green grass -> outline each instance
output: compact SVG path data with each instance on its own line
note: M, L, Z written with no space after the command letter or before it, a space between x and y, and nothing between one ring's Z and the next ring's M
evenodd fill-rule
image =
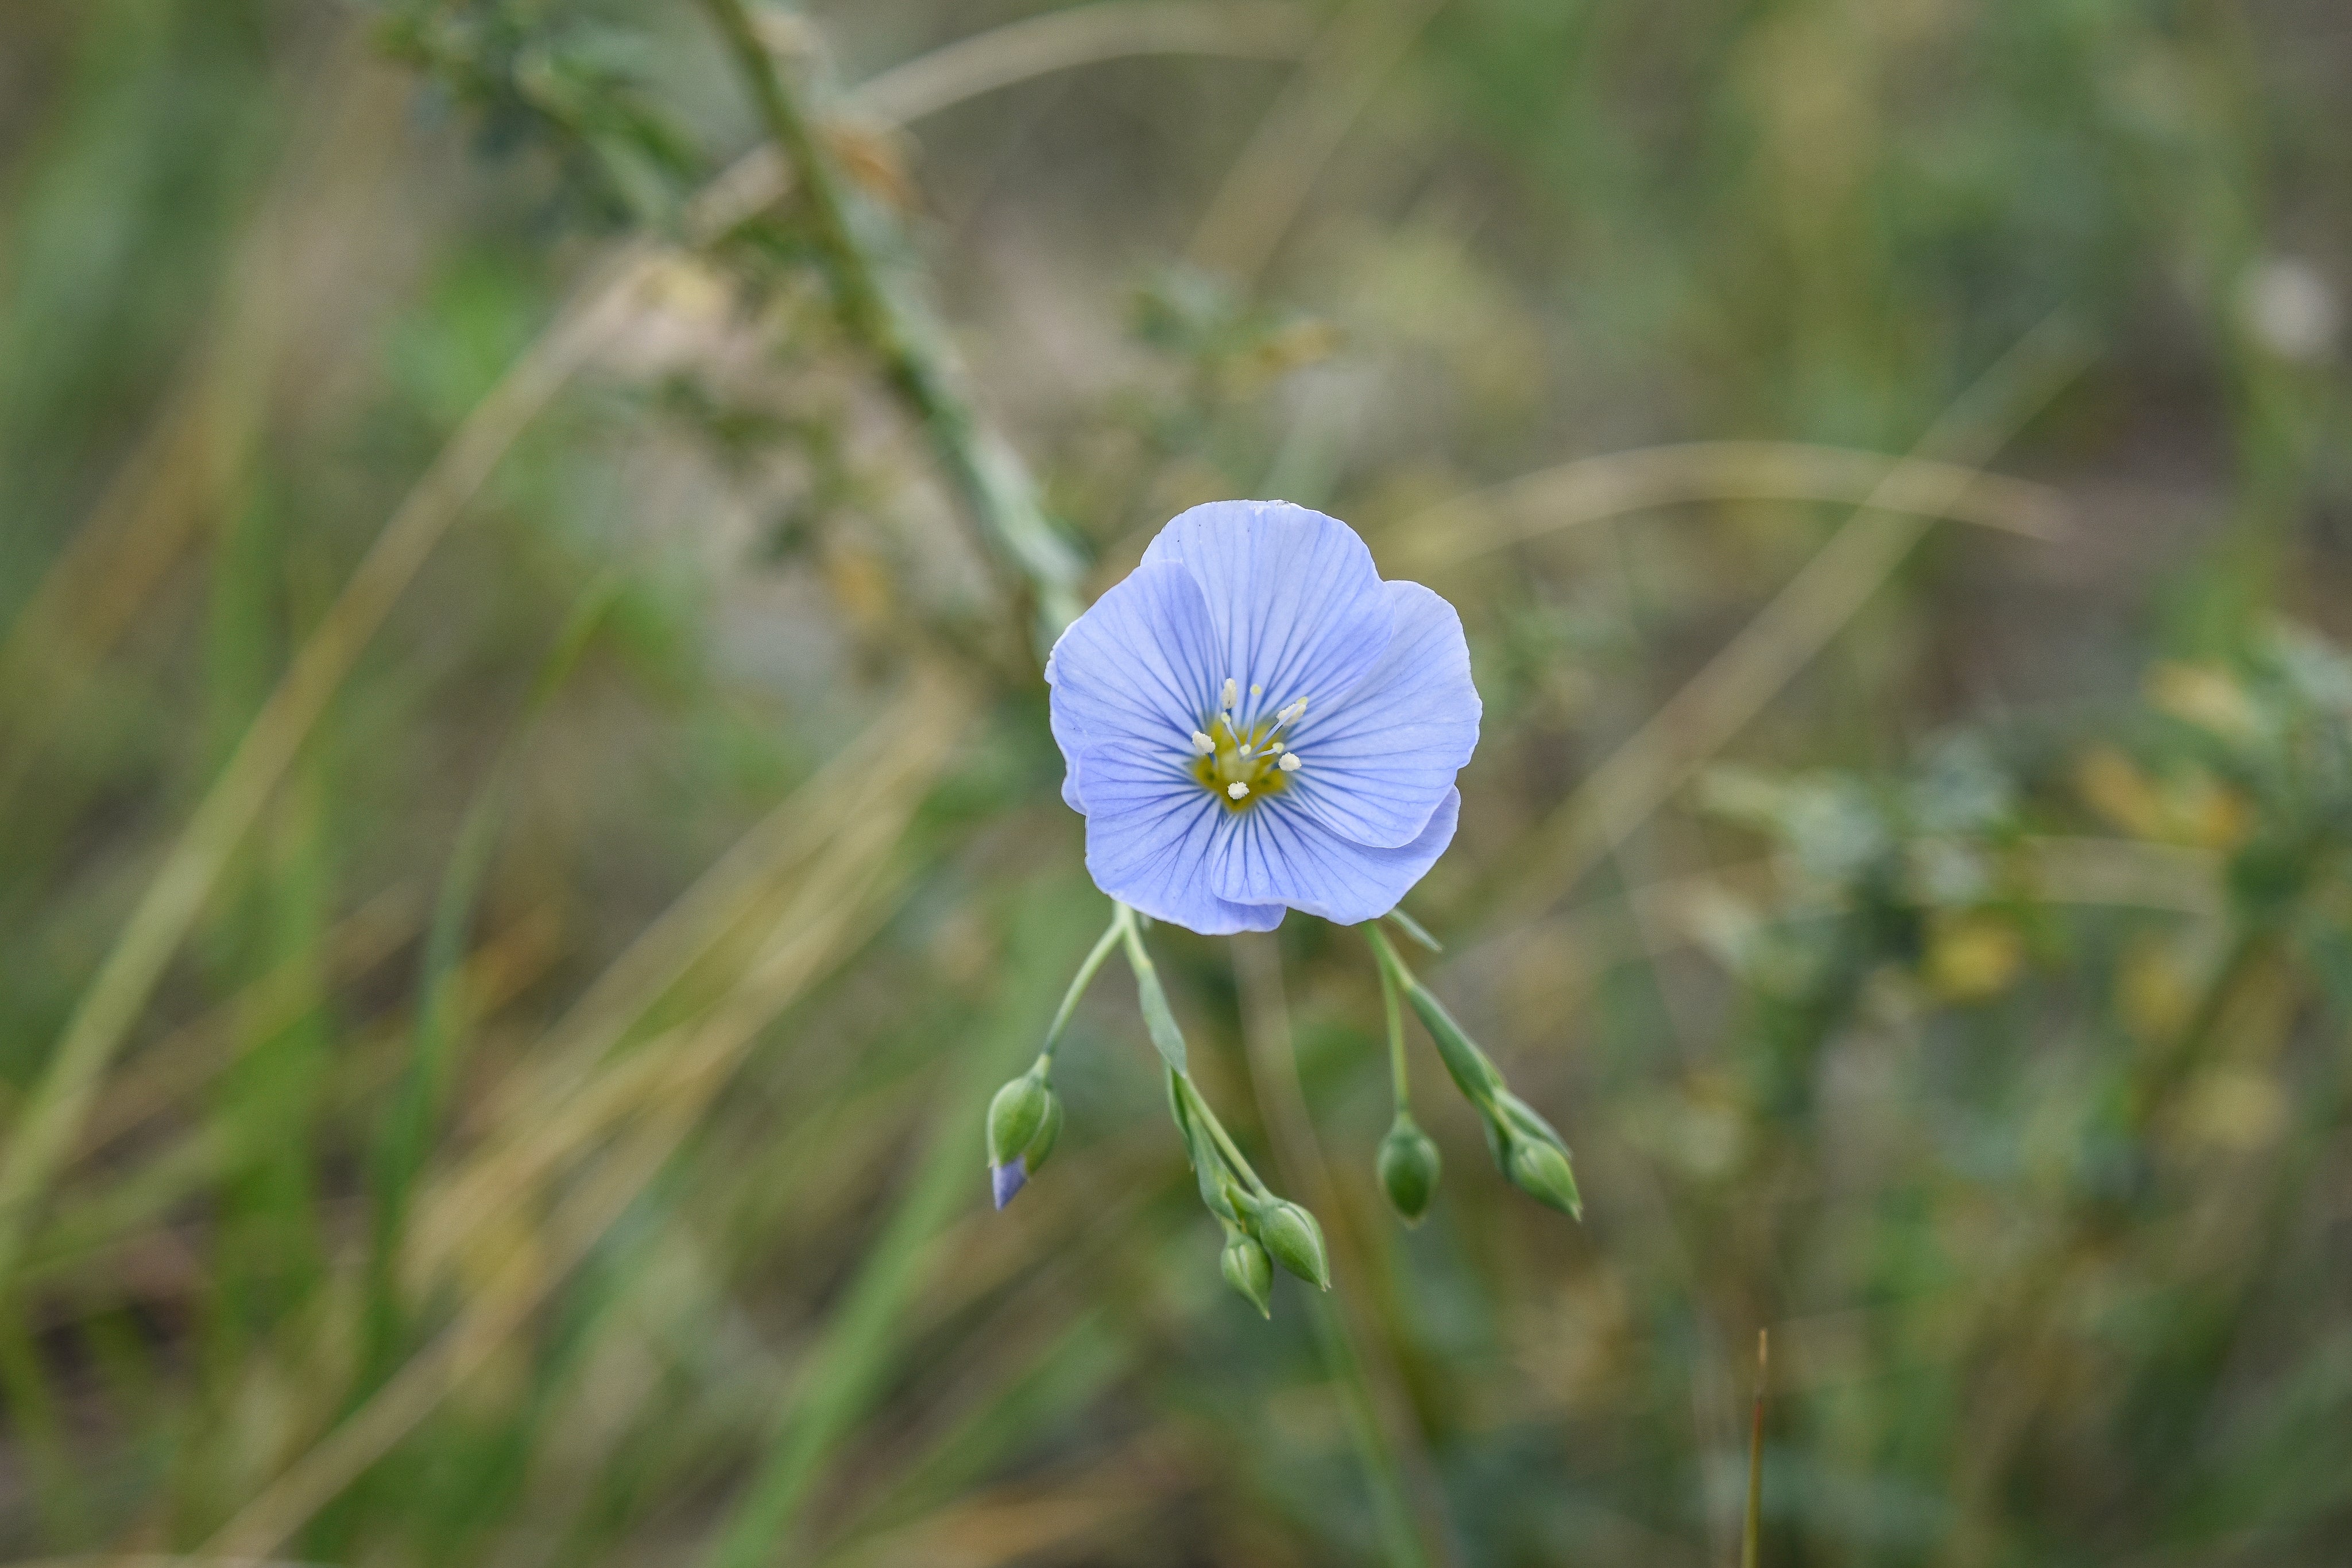
M753 15L791 98L761 108L709 9L607 0L28 0L0 16L0 1562L121 1552L392 1563L1727 1564L1743 1560L1756 1333L1771 1333L1754 1560L1769 1564L2334 1563L2352 1519L2352 1304L2342 1180L2352 1118L2352 154L2341 131L2352 37L2326 7L2011 4L1097 5L937 54L1043 8L899 1ZM1324 1221L1333 1295L1277 1279L1269 1322L1231 1294L1125 974L1092 988L1055 1054L1063 1140L1013 1208L988 1207L980 1124L1105 921L1047 735L1035 634L1067 612L1059 533L1099 591L1184 504L1273 491L1333 510L1463 610L1486 715L1456 844L1412 904L1445 946L1412 967L1576 1151L1581 1226L1511 1189L1416 1028L1410 1064L1445 1179L1427 1224L1396 1226L1371 1170L1392 1109L1381 982L1360 939L1298 916L1262 946L1150 934L1192 1076L1249 1161ZM697 193L776 136L834 179L729 210Z

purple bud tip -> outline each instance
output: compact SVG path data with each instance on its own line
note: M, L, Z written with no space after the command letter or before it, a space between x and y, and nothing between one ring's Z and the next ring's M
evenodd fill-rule
M1027 1180L1027 1172L1023 1162L1017 1160L1006 1164L992 1166L991 1170L992 1194L996 1209L1002 1210L1020 1192Z

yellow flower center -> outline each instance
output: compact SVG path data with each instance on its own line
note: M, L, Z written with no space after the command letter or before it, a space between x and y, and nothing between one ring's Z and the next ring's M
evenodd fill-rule
M1244 811L1260 800L1284 792L1303 763L1299 754L1289 749L1282 736L1305 713L1306 702L1302 699L1243 730L1228 711L1220 710L1204 729L1192 735L1193 775L1234 813ZM1227 681L1223 695L1229 709L1235 698L1234 682Z

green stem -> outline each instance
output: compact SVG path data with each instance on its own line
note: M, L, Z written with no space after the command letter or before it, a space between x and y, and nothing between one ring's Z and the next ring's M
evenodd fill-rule
M1409 988L1418 984L1417 979L1404 964L1377 923L1368 923L1362 928L1373 951L1383 979L1393 989Z
M1395 1108L1400 1114L1409 1113L1411 1099L1409 1073L1401 1002L1395 979L1386 964L1379 966L1388 1037L1392 1092Z
M1176 1077L1188 1102L1188 1113L1202 1119L1220 1155L1258 1197L1269 1199L1273 1195L1235 1145L1187 1073L1177 1073Z
M1127 925L1122 905L1076 974L1050 1025L1038 1062L1048 1071L1062 1037L1078 1004L1113 947L1119 943Z
M959 373L946 334L908 287L895 286L883 258L907 248L903 235L838 171L828 150L795 99L741 0L702 0L746 78L765 129L797 177L820 252L834 283L844 324L876 355L895 391L925 427L936 455L978 524L995 558L1032 585L1037 598L1041 650L1080 612L1083 560L1044 514L1031 475L1009 444L983 422L958 386Z

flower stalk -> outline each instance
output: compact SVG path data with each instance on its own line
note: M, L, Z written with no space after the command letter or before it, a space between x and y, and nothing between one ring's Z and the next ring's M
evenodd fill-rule
M1268 1260L1320 1289L1330 1288L1328 1253L1319 1223L1308 1209L1275 1193L1256 1172L1190 1077L1183 1040L1140 934L1140 915L1120 904L1116 924L1138 986L1139 1002L1166 1072L1171 1116L1182 1139L1204 1206L1218 1218L1226 1237L1220 1267L1229 1285L1264 1313L1270 1312L1269 1273L1260 1271L1258 1259Z
M1387 1032L1394 1109L1392 1124L1377 1154L1375 1168L1382 1190L1394 1212L1408 1226L1418 1225L1433 1199L1443 1164L1435 1143L1417 1125L1411 1113L1411 1086L1398 984L1387 965L1379 966Z
M1430 1035L1450 1078L1481 1116L1490 1151L1500 1172L1529 1196L1576 1218L1581 1218L1581 1200L1574 1178L1570 1151L1547 1120L1509 1090L1499 1070L1402 961L1377 922L1363 927L1385 980L1402 995Z
M1055 1052L1078 1004L1122 934L1123 920L1116 915L1073 977L1053 1019L1039 1054L1028 1071L1004 1084L992 1100L987 1115L987 1155L995 1207L1003 1209L1046 1161L1058 1136L1064 1114L1061 1102L1051 1087L1050 1076Z

